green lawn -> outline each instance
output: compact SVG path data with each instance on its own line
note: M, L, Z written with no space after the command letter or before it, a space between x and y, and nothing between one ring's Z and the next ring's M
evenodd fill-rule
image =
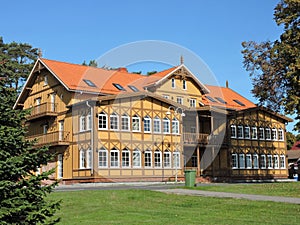
M235 199L224 199L174 195L142 190L126 190L104 191L100 190L98 191L55 192L50 195L50 199L62 199L62 208L57 215L62 218L60 224L107 225L105 224L135 225L152 224L159 225L168 225L231 224L298 224L300 220L300 205L278 203L257 201L251 201Z
M227 192L239 193L252 194L268 195L275 196L296 197L300 198L300 182L291 182L287 183L275 183L253 184L220 184L203 186L199 186L193 189L212 191Z

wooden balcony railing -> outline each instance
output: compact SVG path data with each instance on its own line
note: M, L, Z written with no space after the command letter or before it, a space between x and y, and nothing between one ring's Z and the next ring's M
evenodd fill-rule
M208 144L209 138L209 134L197 133L183 133L183 140L184 144Z
M56 116L58 115L57 110L57 104L48 102L38 105L34 106L35 107L30 108L31 112L27 119L30 120L46 116Z
M57 131L55 132L51 132L51 133L35 135L26 137L26 139L31 140L32 140L36 139L37 141L36 146L49 145L49 146L68 145L70 144L70 132L62 131Z

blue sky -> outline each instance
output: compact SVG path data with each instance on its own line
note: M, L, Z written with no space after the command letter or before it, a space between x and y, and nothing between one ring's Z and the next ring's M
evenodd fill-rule
M226 81L229 80L229 86L233 89L256 103L250 92L251 88L251 81L248 74L242 66L241 42L251 40L257 41L276 40L282 32L282 28L277 26L273 19L274 8L279 1L269 0L196 0L186 1L172 0L153 0L149 1L133 0L120 0L102 1L98 0L82 1L77 0L69 1L60 1L56 0L50 1L1 1L0 28L0 36L4 37L4 42L26 42L35 47L41 48L45 58L81 64L85 60L96 59L108 51L121 45L137 41L148 40L159 40L174 43L189 49L201 58L208 66L215 75L220 85L224 86Z

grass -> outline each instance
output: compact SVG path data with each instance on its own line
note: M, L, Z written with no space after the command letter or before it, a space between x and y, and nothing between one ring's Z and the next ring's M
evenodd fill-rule
M288 183L275 183L253 184L228 184L224 185L220 184L214 185L199 186L192 189L204 190L208 191L229 192L236 193L251 194L266 195L275 196L296 197L300 198L300 182L290 182Z
M116 224L145 225L149 224L162 225L179 225L186 224L190 225L209 224L298 224L300 219L300 205L255 201L251 201L236 199L224 199L188 196L182 196L142 190L99 190L96 191L53 192L50 196L53 200L62 199L62 209L58 212L57 216L61 217L61 224L107 225Z

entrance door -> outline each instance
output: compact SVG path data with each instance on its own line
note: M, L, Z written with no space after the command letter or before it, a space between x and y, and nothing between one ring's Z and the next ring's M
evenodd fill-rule
M59 141L63 141L64 139L64 121L62 120L60 121L59 122Z
M58 154L57 163L57 179L59 179L63 178L63 156L62 154Z

